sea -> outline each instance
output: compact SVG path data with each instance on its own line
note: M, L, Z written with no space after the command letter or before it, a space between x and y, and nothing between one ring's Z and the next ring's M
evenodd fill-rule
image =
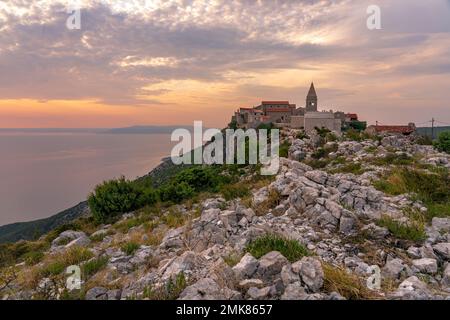
M65 131L61 130L50 131L40 130L35 131L25 130L0 130L0 225L34 220L48 217L72 206L86 199L95 186L103 181L122 176L131 179L144 175L160 163L161 159L168 156L173 145L168 134L133 134L103 133L99 130L84 131L80 130Z

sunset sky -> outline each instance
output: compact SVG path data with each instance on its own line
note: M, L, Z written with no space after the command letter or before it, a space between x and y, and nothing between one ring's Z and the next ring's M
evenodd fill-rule
M195 120L203 120L207 126L222 127L227 123L235 109L255 105L262 100L288 100L303 107L310 82L314 81L319 98L319 108L356 112L364 119L389 124L414 122L421 123L434 117L441 121L450 123L450 1L446 0L337 0L235 1L223 0L207 1L157 0L151 1L99 0L81 1L81 30L66 29L67 5L78 1L42 0L7 0L0 2L0 127L116 127L134 125L156 125L191 124ZM368 30L366 9L371 3L381 6L382 30Z

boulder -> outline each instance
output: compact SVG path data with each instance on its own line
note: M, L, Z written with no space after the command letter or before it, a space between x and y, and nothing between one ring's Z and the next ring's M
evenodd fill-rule
M402 260L398 258L388 260L385 265L382 269L382 275L387 278L394 279L399 279L402 274L406 271L406 266Z
M103 287L95 287L87 291L85 298L87 300L108 300L108 289L107 289Z
M218 300L225 299L220 289L218 284L213 280L209 278L203 278L198 281L194 284L185 288L179 297L179 300Z
M439 243L435 245L433 245L433 247L434 251L441 257L445 260L450 261L450 243Z
M413 266L417 268L421 273L434 274L437 272L438 268L437 261L434 259L427 258L423 258L421 259L417 259L412 261Z
M304 257L299 261L295 262L292 266L293 272L299 274L302 281L310 291L314 293L319 291L322 288L324 280L324 274L321 263L317 258L309 257Z
M450 264L447 264L447 266L444 271L443 273L442 282L442 286L449 288L450 288Z
M276 251L273 251L268 253L259 259L259 265L257 271L258 276L266 283L270 281L274 276L280 273L284 265L288 263L288 261L281 253Z
M270 294L271 290L271 287L265 287L260 289L255 287L252 287L248 289L247 294L251 299L256 300L263 300L268 298Z
M237 265L235 265L232 269L235 275L236 279L240 280L243 279L248 279L252 277L255 273L258 267L259 263L251 254L247 253L240 261Z
M298 273L294 273L290 264L285 264L287 265L284 265L281 271L281 279L283 283L284 286L287 286L292 283L300 281L300 277L299 277Z
M261 288L264 286L262 280L258 279L247 279L240 281L238 285L240 289L247 290L252 287Z
M175 277L181 273L187 274L191 273L196 270L202 268L205 264L205 259L198 254L194 252L190 251L186 251L180 256L172 259L163 266L159 271L162 275L163 280Z
M281 295L281 300L306 300L308 296L306 292L305 287L304 289L299 281L290 284L286 286L285 290L282 296Z
M450 232L450 218L442 218L434 217L432 220L432 227L438 231L441 232Z

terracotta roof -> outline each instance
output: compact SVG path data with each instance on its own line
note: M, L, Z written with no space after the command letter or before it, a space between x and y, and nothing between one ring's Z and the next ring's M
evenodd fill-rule
M375 128L376 132L387 132L406 133L411 133L415 131L415 130L413 127L409 126L403 126L397 125L399 126L393 125L380 125L376 126L371 126L371 127Z
M358 119L358 115L355 113L347 113L346 116L352 119Z
M288 105L290 104L289 101L262 101L262 105Z

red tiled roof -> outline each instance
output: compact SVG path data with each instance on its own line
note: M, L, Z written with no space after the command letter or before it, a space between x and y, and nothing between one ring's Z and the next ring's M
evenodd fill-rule
M347 113L346 116L352 119L358 119L358 115L355 113Z
M288 105L290 104L289 101L262 101L262 105Z
M376 132L387 132L406 133L411 133L415 131L413 127L408 126L404 126L386 125L380 125L376 126L372 126L375 128Z

